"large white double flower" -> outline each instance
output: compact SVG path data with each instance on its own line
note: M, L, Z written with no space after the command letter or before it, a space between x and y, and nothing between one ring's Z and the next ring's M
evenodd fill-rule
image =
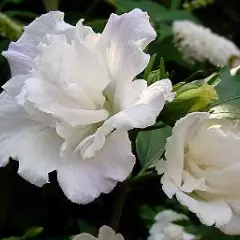
M178 121L174 127L172 135L167 141L166 150L166 162L165 171L161 181L163 185L163 190L170 199L175 195L179 202L187 207L198 216L202 223L209 225L214 225L227 234L240 234L240 193L239 189L240 183L240 152L239 148L240 144L240 132L239 121L223 119L212 119L209 113L201 112L195 112L188 115ZM163 162L159 161L156 168L160 174Z
M76 26L69 25L63 21L64 14L60 12L51 12L38 18L25 28L23 35L16 43L12 42L7 51L3 53L10 63L12 78L2 87L6 90L0 96L0 166L6 165L10 157L19 161L19 174L24 178L37 186L41 186L48 181L48 173L56 169L59 184L68 198L77 203L87 203L93 200L102 193L107 193L111 191L118 181L124 181L132 170L135 161L127 131L133 128L143 128L153 124L157 116L163 107L166 100L172 100L171 85L170 80L162 80L148 87L145 80L133 80L146 66L149 60L149 55L144 53L143 49L156 37L156 33L150 24L148 14L137 9L120 16L112 14L102 34L97 34L89 27L82 25L82 20L78 22Z

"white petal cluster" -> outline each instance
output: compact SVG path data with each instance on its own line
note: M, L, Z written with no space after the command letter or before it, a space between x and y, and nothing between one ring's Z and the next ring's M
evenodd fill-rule
M19 161L19 168L18 173L24 178L37 186L41 186L49 181L48 173L56 170L59 184L67 197L74 202L84 204L92 201L102 193L109 193L119 181L124 181L130 173L134 165L135 161L127 131L133 128L144 128L155 123L156 118L167 100L171 101L174 96L171 92L172 86L170 80L166 79L155 83L148 88L145 80L132 80L147 66L150 56L142 51L148 44L155 39L156 34L149 22L149 16L138 8L121 16L112 13L102 33L96 33L89 27L82 24L83 20L79 21L75 27L64 22L64 13L57 11L48 13L39 17L26 27L23 34L19 40L11 43L8 50L3 53L10 63L12 77L3 87L5 91L0 96L0 166L7 165L9 157Z
M225 38L214 33L209 29L202 26L186 20L180 21L174 21L172 28L174 39L175 44L178 49L182 54L185 59L190 62L194 62L196 61L203 62L207 61L216 66L223 66L227 65L234 66L238 65L240 62L240 51L236 45L231 41Z
M158 163L156 167L159 174L164 170L164 174L161 180L163 190L170 199L175 195L179 202L189 208L189 210L195 213L203 224L209 225L214 225L227 234L240 234L240 193L239 189L240 183L240 179L239 175L240 169L240 152L239 148L240 142L240 126L238 121L222 119L212 119L208 113L201 112L195 112L188 115L177 122L173 129L172 135L168 140L166 146L166 164L163 170L163 160Z
M86 233L82 233L78 235L77 235L72 239L75 240L124 240L124 237L120 234L118 233L116 234L113 229L107 226L103 226L99 229L99 233L97 238L93 236L90 234Z
M156 221L152 226L149 231L150 235L147 240L192 240L196 239L194 235L185 232L183 227L178 225L172 222L189 219L185 216L185 215L177 213L171 210L166 210L159 212L155 217L155 221Z

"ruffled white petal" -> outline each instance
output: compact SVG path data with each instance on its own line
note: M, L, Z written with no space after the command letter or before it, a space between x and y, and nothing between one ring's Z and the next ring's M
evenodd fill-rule
M99 230L99 234L98 239L101 240L124 240L123 236L122 235L118 233L116 234L114 230L111 228L107 226L102 226Z
M82 19L77 23L76 28L75 38L82 41L87 45L90 47L95 47L95 46L100 38L101 36L101 34L99 33L95 33L92 28L88 26L84 26L83 23L84 20Z
M174 127L172 132L172 136L167 140L166 149L166 160L167 158L166 166L166 170L168 177L172 183L176 185L176 187L180 187L182 182L183 169L184 161L184 153L185 145L191 137L198 129L209 116L209 113L202 113L198 112L200 113L195 113L189 114L185 117L179 120Z
M182 205L187 206L189 210L195 213L203 224L210 226L214 224L218 227L223 225L229 222L231 218L232 214L231 208L229 206L226 202L220 199L218 200L209 201L201 200L196 197L191 197L184 193L180 191L176 193L176 196L178 200Z
M99 229L99 233L97 238L93 237L92 235L85 233L80 234L74 237L73 240L124 240L123 236L122 235L118 233L116 234L114 230L111 228L107 226L103 226Z
M118 181L123 181L127 178L131 171L135 162L135 158L131 151L131 144L128 138L127 132L117 131L109 135L104 146L94 158L85 159L81 159L80 156L76 156L70 161L66 161L66 164L61 167L58 171L58 181L66 196L72 201L76 203L86 204L92 201L102 193L107 193L112 190Z
M20 176L32 183L38 186L41 186L49 181L47 174L57 169L61 164L62 160L60 157L59 150L62 144L62 140L56 133L54 129L49 128L41 126L41 129L38 125L38 127L28 129L22 136L22 138L18 144L16 144L16 139L15 139L13 147L16 153L16 157L19 162L19 168L18 172Z
M19 168L18 172L23 178L38 186L42 186L43 184L48 182L48 173L56 169L61 162L59 151L62 141L57 135L55 131L41 124L28 119L26 114L22 108L17 104L15 100L4 92L0 96L0 163L2 167L7 164L10 157L19 161Z
M232 215L230 221L226 224L219 226L220 230L224 232L225 234L232 235L239 235L240 233L240 228L239 230L240 222L240 202L230 202L229 204L232 210Z
M68 44L64 38L55 36L51 41L51 45L43 49L40 56L38 56L38 66L37 71L39 72L25 81L25 85L22 92L18 98L19 102L25 106L25 102L28 101L32 103L36 109L51 115L74 126L83 125L99 122L105 120L108 116L108 112L101 108L104 102L104 98L102 94L103 89L105 88L109 81L106 70L105 70L100 61L98 54L90 50L87 46L80 42L73 46ZM99 78L99 84L93 81ZM94 71L90 68L93 67ZM84 59L80 56L84 56Z
M27 76L25 75L17 75L13 77L2 86L3 89L7 91L8 95L13 96L11 97L16 97L21 91L22 87L23 89L24 83L24 82L27 78Z
M157 117L163 108L166 101L171 101L175 95L171 92L172 88L171 80L165 79L164 80L158 81L143 90L134 104L130 105L118 113L109 118L105 123L112 126L117 129L125 130L129 130L133 128L145 128L154 124ZM135 91L133 90L132 94L134 95Z
M100 38L97 43L96 47L105 60L111 78L111 82L106 90L106 93L109 99L111 99L114 105L118 105L118 99L121 99L121 90L124 83L132 81L139 73L143 71L149 62L150 56L142 51L149 43L155 39L156 33L149 21L149 17L147 13L143 12L139 9L135 9L127 13L123 14L119 16L115 14L111 14L111 15Z
M155 39L156 35L155 31L149 22L149 17L147 13L143 12L139 9L135 9L127 13L123 14L119 16L112 13L103 31L101 38L98 43L98 47L105 57L112 78L116 81L127 81L131 80L146 67L146 66L150 57L142 51L149 43Z
M171 101L175 95L171 92L172 86L170 80L166 79L164 80L158 81L148 87L141 83L145 83L141 80L140 88L136 88L136 92L141 94L137 97L133 87L131 87L133 97L130 102L131 104L133 98L136 102L125 109L117 113L105 121L102 127L99 128L94 135L90 136L81 142L78 148L82 153L85 157L91 157L104 146L105 139L110 133L116 129L121 130L127 131L134 128L144 128L153 125L155 122L157 117L164 106L166 100ZM139 81L138 79L131 84L136 85L135 82Z
M63 34L70 40L72 39L74 30L73 26L68 24L63 21L64 13L57 11L42 15L26 27L25 26L24 32L17 42L12 42L9 47L7 51L3 52L3 54L8 60L10 64L12 75L13 76L20 74L28 74L31 69L34 65L34 59L39 52L38 45L43 42L43 41L47 35Z
M73 240L95 240L98 238L93 237L91 234L87 233L81 233L81 234L74 236Z

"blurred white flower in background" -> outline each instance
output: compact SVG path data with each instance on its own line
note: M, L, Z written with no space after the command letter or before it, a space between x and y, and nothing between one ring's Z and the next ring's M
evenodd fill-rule
M186 20L181 20L173 22L172 30L175 44L178 49L183 55L184 59L190 62L198 61L201 62L209 61L212 65L217 66L223 66L228 65L232 67L237 66L240 62L240 51L236 45L231 41L225 38L214 33L208 28L196 24L190 21Z
M211 119L209 113L199 112L189 114L177 122L172 131L172 135L168 140L166 146L166 162L161 160L157 163L156 169L160 175L164 170L164 174L161 180L163 190L170 199L175 195L179 202L188 207L190 211L195 212L201 222L209 226L213 224L227 234L240 234L240 193L239 189L240 183L240 179L239 175L240 171L240 128L239 121L220 119Z
M107 226L103 226L99 229L99 233L97 238L94 237L90 234L86 233L82 233L78 235L77 235L72 239L75 240L124 240L123 236L122 235L118 233L116 234L113 229Z
M171 92L172 85L169 79L159 81L148 87L145 80L132 80L147 66L150 56L142 51L156 36L155 31L150 24L148 14L137 9L119 16L115 14L111 15L102 34L97 34L89 27L82 25L83 20L79 21L76 26L71 26L63 21L64 14L57 11L40 16L27 27L19 40L11 43L8 50L3 53L10 63L12 78L2 87L6 90L0 95L0 165L4 166L8 163L9 157L19 161L19 168L18 173L24 178L37 186L41 186L49 181L48 173L57 169L57 176L60 186L68 198L74 202L85 204L92 201L102 193L107 193L111 191L118 181L124 181L130 173L135 162L135 158L131 151L131 145L127 131L133 128L144 128L153 124L164 105L166 100L171 101L174 96Z
M147 240L192 240L196 239L194 235L185 232L183 227L178 225L172 222L183 220L188 220L187 216L178 213L171 210L164 210L160 212L155 216L155 221L156 221L152 226L149 231L150 235Z

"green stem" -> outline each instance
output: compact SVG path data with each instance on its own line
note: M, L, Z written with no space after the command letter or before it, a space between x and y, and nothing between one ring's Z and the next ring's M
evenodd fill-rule
M155 177L156 177L156 174L153 172L146 172L140 171L138 175L131 179L131 183L130 181L131 186L133 186L137 185L142 182L150 178Z
M240 98L240 95L233 97L222 101L212 105L211 108L212 106L212 108L220 105L233 100L238 99Z
M112 220L111 218L110 225L115 231L117 231L118 227L121 217L125 202L128 192L129 189L128 182L125 182L121 184L118 190L118 194L117 194L114 206Z

